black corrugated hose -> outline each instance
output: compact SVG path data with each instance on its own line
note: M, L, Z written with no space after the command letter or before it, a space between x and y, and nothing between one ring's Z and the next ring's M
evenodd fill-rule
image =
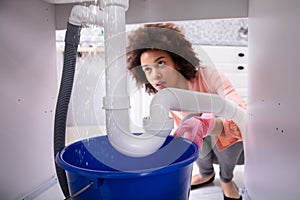
M80 40L80 36L81 26L76 26L68 23L65 38L65 45L64 56L63 69L60 86L56 107L54 127L54 157L55 159L57 154L65 145L65 138L66 124L68 109L69 104L73 86L74 77L76 61L77 54L77 50ZM65 171L56 164L55 163L57 176L61 188L66 198L70 196L70 194Z

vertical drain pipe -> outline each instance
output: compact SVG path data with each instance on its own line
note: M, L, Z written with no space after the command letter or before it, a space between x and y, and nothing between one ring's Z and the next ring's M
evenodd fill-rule
M126 65L126 40L125 17L125 12L127 9L129 4L128 0L103 0L99 2L101 8L106 14L104 23L105 51L105 66L106 88L106 95L103 99L103 107L106 113L106 126L108 138L111 143L116 149L120 150L121 146L114 141L122 139L123 138L118 136L130 135L129 122L130 124L128 110L130 106L128 91ZM123 140L123 142L127 142Z

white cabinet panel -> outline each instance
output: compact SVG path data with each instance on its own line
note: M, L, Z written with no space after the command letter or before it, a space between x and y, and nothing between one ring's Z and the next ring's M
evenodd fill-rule
M213 63L215 64L214 66L219 69L224 73L239 74L248 74L248 64L246 63L237 63L223 64Z
M205 46L195 45L194 48L197 53L199 58L202 62L202 65L206 65L213 66L221 70L228 78L241 96L245 99L247 98L247 89L248 67L248 47L244 47L222 46Z
M212 60L217 63L230 63L247 62L248 58L248 47L241 47L221 46L204 46L200 45L202 46L194 46L194 49L198 52L200 52L199 56L200 56L201 59L201 52L202 52L206 53L210 58Z

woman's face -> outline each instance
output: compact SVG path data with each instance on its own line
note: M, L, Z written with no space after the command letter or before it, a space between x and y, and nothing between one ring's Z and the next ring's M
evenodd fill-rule
M188 89L188 82L181 74L178 70L179 68L174 62L172 58L167 52L160 50L149 50L141 54L140 60L142 68L145 74L147 79L152 86L157 90L159 91L165 88L169 87L183 89Z

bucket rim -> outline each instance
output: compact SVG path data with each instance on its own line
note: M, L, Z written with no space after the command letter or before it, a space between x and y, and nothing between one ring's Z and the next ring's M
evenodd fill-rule
M81 143L86 140L91 139L98 137L108 137L105 135L103 136L98 136L78 141L71 144L65 147L58 152L56 156L56 162L60 167L66 171L71 172L85 176L104 178L118 179L123 178L136 178L144 176L150 176L167 173L180 169L189 165L195 161L198 158L199 154L198 146L193 142L185 138L177 138L175 139L180 139L192 146L193 151L189 157L183 160L178 162L172 163L166 166L148 168L146 169L136 170L120 171L118 170L114 171L98 170L80 167L74 165L67 162L63 157L64 152L66 152L71 145L75 145ZM168 137L174 138L173 136L168 136Z

